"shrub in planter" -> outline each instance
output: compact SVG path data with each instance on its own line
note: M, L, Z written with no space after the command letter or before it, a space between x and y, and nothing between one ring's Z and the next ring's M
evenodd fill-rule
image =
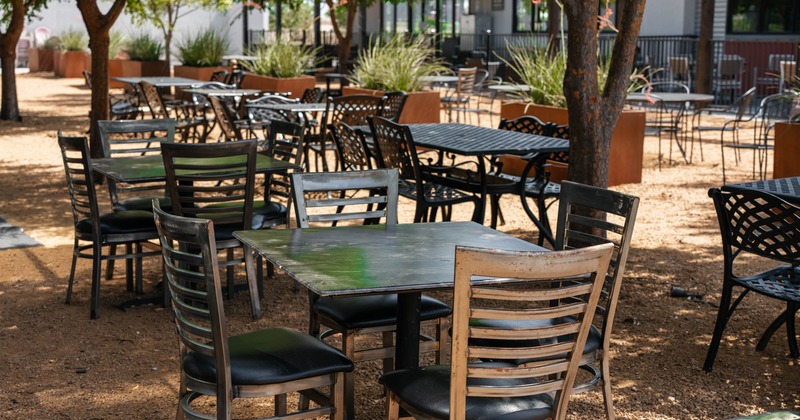
M29 51L29 68L31 72L37 72L54 71L55 61L55 55L59 48L59 39L56 37L49 37L40 48L31 48Z
M242 63L243 67L250 72L243 82L243 87L278 92L291 92L291 97L300 98L306 88L315 88L315 77L306 75L306 70L319 62L318 55L319 49L279 41L271 44L263 43L247 51L254 59Z
M142 33L134 36L127 46L127 53L130 58L123 63L122 73L124 77L139 77L162 76L169 76L169 66L167 62L159 59L163 49L160 42L147 33Z
M209 80L210 76L214 71L222 69L221 65L223 58L227 51L228 47L228 43L226 39L211 28L208 28L184 39L179 46L179 58L183 65L175 67L174 72L176 77L185 77L200 80Z
M84 64L87 46L88 46L88 36L83 32L72 29L62 34L59 38L59 44L60 50L57 56L55 70L56 76L71 78L78 78L83 77Z
M553 55L548 55L547 50L508 45L511 61L505 61L510 71L515 74L519 82L530 87L529 91L522 91L515 94L522 101L505 103L501 107L501 118L512 119L524 115L533 115L545 122L552 122L558 124L568 124L568 113L566 107L566 100L563 93L563 80L566 69L566 52L562 50ZM628 183L641 183L645 118L644 111L626 111L622 113L612 136L609 160L609 186ZM608 71L604 60L599 60L598 81L599 86L604 86ZM521 164L518 157L500 157L505 167L513 167ZM637 82L643 79L635 72L631 77L632 82L629 90L637 90L641 85Z
M371 90L377 94L392 91L404 91L409 95L399 121L403 123L432 123L439 122L440 97L438 91L422 91L428 84L422 79L448 70L442 62L434 58L434 49L424 37L418 37L410 41L401 35L397 35L384 42L373 40L369 48L362 53L355 62L350 82L362 88ZM349 92L360 93L351 88L343 88L343 95Z

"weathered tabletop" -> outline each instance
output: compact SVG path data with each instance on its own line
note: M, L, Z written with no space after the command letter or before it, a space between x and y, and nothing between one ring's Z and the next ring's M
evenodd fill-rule
M165 181L166 177L162 156L158 155L149 156L108 158L92 159L92 168L97 172L117 181L129 183ZM280 172L298 168L300 166L259 154L257 156L256 169L257 173ZM244 156L233 156L235 157L217 158L220 164L226 161L236 162L236 160L243 160ZM191 163L191 159L180 159ZM209 159L203 159L202 162L209 162Z
M278 229L234 232L237 238L275 264L308 289L322 296L344 296L398 293L398 322L396 363L398 367L416 366L418 362L419 310L421 291L453 287L454 281L455 245L530 251L544 250L538 246L472 222L454 222L450 223L435 223L295 229Z

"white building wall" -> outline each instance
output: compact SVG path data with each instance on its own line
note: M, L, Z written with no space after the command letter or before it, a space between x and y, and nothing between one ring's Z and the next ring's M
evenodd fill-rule
M695 35L696 31L695 26L696 0L651 0L646 3L642 24L640 31L640 36L663 36L686 35ZM722 2L721 0L716 3Z
M202 10L196 10L179 19L176 27L172 45L173 55L177 53L177 47L184 38L210 26L219 30L225 35L229 42L229 54L241 54L243 43L243 31L241 15L241 10L235 6L230 11L221 13ZM38 16L27 22L24 31L31 33L37 28L41 26L49 28L54 36L72 29L86 31L80 12L75 3L49 2L47 9L41 11ZM117 30L131 37L142 32L147 32L161 40L161 30L149 24L141 26L134 25L128 15L123 12L115 23L112 30ZM251 11L249 21L250 29L262 29L265 24L261 11ZM110 8L110 2L99 2L101 10Z

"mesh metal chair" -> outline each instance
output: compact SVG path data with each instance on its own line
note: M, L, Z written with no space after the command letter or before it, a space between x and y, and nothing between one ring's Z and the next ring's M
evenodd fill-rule
M523 419L565 418L572 388L577 373L612 251L611 243L576 250L545 252L526 252L456 247L452 358L451 364L393 371L382 376L380 382L387 388L387 419L397 419L401 407L418 418L455 419ZM533 365L520 366L509 361L521 357L543 361ZM526 321L544 321L542 325L519 328L515 322ZM479 343L487 339L508 343L504 347L487 346ZM518 347L512 344L520 339L528 342L539 340L540 344ZM476 326L475 322L494 321L491 326ZM497 362L476 362L490 357ZM565 278L576 278L575 282L560 282Z
M302 228L339 221L370 221L374 223L383 218L386 224L397 224L398 184L397 170L384 170L371 171L292 174L292 180L298 226ZM343 298L324 298L311 294L311 318L309 322L309 333L325 338L335 334L342 335L342 350L352 361L383 360L385 373L392 369L394 353L393 338L397 322L397 294ZM421 336L421 352L434 352L437 363L444 361L446 356L447 318L452 312L449 306L433 298L422 296L420 318L423 325L432 326L435 331L433 337ZM384 344L379 347L356 349L356 337L365 334L382 334ZM347 373L345 383L348 417L354 418L354 376ZM356 191L366 191L366 194L334 194L340 191L350 193ZM330 193L332 198L318 198ZM321 326L329 329L320 333Z
M147 105L150 110L152 118L157 119L165 119L174 118L176 121L176 130L180 135L181 141L186 142L192 140L204 142L208 131L208 122L205 118L205 115L198 115L193 103L176 102L166 105L156 87L149 83L143 81L139 83L139 90ZM174 114L170 116L170 111Z
M408 96L405 92L399 91L395 91L391 92L388 92L383 96L378 115L394 122L399 122L403 110Z
M366 95L347 95L328 99L328 105L322 120L328 122L321 127L319 138L309 140L307 146L306 161L310 163L309 152L315 152L315 166L316 170L329 171L328 164L325 155L328 150L335 150L335 146L327 130L328 125L334 125L339 122L343 122L351 126L362 126L367 125L367 121L374 116L378 115L381 107L382 98L378 96ZM339 167L337 162L334 169Z
M374 117L369 122L377 154L376 159L381 168L393 168L399 171L400 183L400 195L415 201L416 205L414 222L432 222L436 220L438 210L442 208L442 218L446 221L451 220L452 206L465 203L472 203L474 207L472 220L478 223L482 200L476 195L453 187L456 183L446 177L449 168L422 164L410 130L407 126L397 124L380 117Z
M229 337L223 308L213 221L173 216L162 211L156 202L154 206L155 219L162 247L168 287L180 344L180 385L177 418L231 419L233 415L233 399L275 396L274 418L287 418L286 393L299 392L301 396L297 412L291 413L292 419L306 419L324 416L339 420L344 418L343 374L353 370L353 363L340 352L317 339L301 332L285 328L270 328ZM214 397L216 411L214 416L205 415L194 408L191 403L204 396ZM314 401L319 405L309 409L308 399ZM330 388L329 394L323 394L319 388Z
M157 238L155 226L152 222L152 212L138 210L122 211L102 215L99 210L87 138L81 137L64 137L59 131L58 140L65 171L72 209L75 236L70 274L66 295L66 303L70 304L77 260L77 258L92 258L92 285L90 309L90 317L95 320L99 315L100 286L102 262L122 259L126 260L126 278L129 290L132 286L135 273L137 293L142 291L142 257L158 254L157 246L148 241ZM125 245L128 253L103 255L103 247ZM150 247L152 251L144 251L144 247Z
M718 218L723 247L724 267L721 298L714 331L703 369L711 372L726 325L743 298L751 291L786 303L786 310L774 320L759 340L756 350L763 351L774 332L785 323L791 357L799 357L795 329L795 315L800 303L800 282L798 278L798 264L800 260L800 208L766 192L745 189L724 191L712 187L708 195L713 199ZM753 255L766 258L780 265L761 273L742 275L744 260ZM743 289L736 299L732 300L734 287Z
M457 71L458 80L455 89L452 93L448 92L445 96L441 97L441 108L448 113L448 121L453 121L452 114L456 110L456 121L460 123L460 114L464 113L466 119L466 115L464 111L469 104L475 88L475 83L477 68L474 67L470 68L462 68Z

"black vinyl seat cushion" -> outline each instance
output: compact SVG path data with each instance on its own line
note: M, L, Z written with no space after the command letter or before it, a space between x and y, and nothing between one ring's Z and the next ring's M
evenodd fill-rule
M429 417L440 419L449 419L450 401L450 365L437 365L413 369L393 371L382 376L379 381L400 398L405 404ZM519 397L466 397L466 420L492 420L524 410L524 418L528 420L548 419L552 413L553 397L550 393L531 396ZM481 379L468 379L470 384L481 384L501 386L513 383L519 384L536 383L531 379L505 379L501 380ZM510 366L502 363L490 363L494 366Z
M270 226L274 225L273 220L286 218L288 211L287 207L281 203L259 201L254 203L252 213L251 228L255 230L262 228L264 226ZM233 231L238 230L242 230L241 227L236 228L232 227L229 229L223 226L215 226L215 233L218 240L233 238ZM239 205L239 203L221 203L217 204L212 204L206 207L213 208L217 208L221 207ZM224 235L222 238L220 235Z
M146 197L136 197L120 201L113 206L113 211L116 212L131 210L140 210L152 212L152 200L155 198L159 199L159 204L162 209L170 213L172 206L171 200L169 197L159 196L148 196Z
M338 323L345 329L355 329L393 325L397 323L397 294L392 294L382 295L363 296L343 298L321 298L314 304L314 311ZM444 303L430 297L422 296L420 320L425 321L448 316L452 313L452 309Z
M99 217L100 227L102 234L121 234L138 233L151 231L155 232L156 228L152 212L140 210L131 210L104 214ZM92 221L89 217L79 221L75 226L77 231L88 234L92 233Z
M486 320L474 319L470 320L470 326L506 328L544 328L568 322L576 322L574 318L570 317L561 317L563 318L531 321L514 321ZM554 340L550 339L516 340L470 339L470 343L474 345L493 347L537 347L549 344L554 344ZM593 324L589 332L583 353L585 355L590 354L596 351L600 348L602 341L602 337L600 332ZM507 361L518 365L535 360L517 359ZM567 357L565 354L553 356L559 358Z
M231 380L234 385L258 385L280 383L339 372L349 372L353 370L353 363L340 351L307 334L294 330L283 328L271 328L228 338L230 360ZM183 358L182 367L186 374L193 378L209 382L216 382L216 372L215 359L195 352L190 352Z

